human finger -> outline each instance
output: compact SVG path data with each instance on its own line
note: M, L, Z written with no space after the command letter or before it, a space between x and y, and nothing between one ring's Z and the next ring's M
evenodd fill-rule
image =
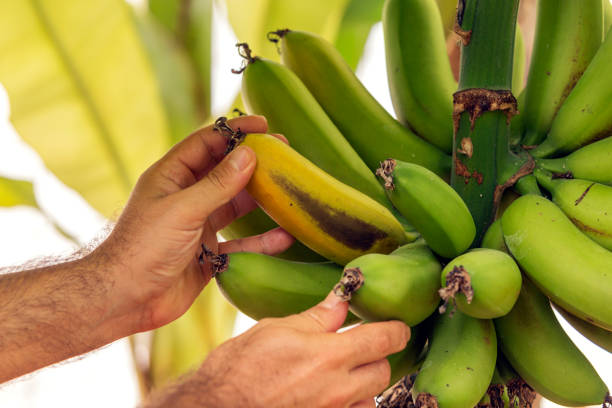
M244 238L237 239L220 243L219 248L219 253L246 252L255 252L270 255L275 255L289 248L294 243L294 238L282 228L278 227L262 234Z
M290 144L288 140L284 135L276 133L271 133L271 135L279 139L285 143L289 145Z
M175 199L182 203L183 207L189 209L189 213L185 215L190 225L201 225L217 209L227 203L241 191L247 184L255 167L255 154L248 146L240 146L229 154L216 166L200 180L191 186L176 193Z
M387 388L390 381L391 372L390 365L387 359L383 359L363 365L354 369L349 372L349 386L352 390L351 394L356 402L360 402L366 400L371 400Z
M186 187L183 174L188 173L197 179L201 178L205 173L222 160L226 152L228 138L219 131L214 130L213 124L195 131L182 141L175 145L160 161L158 165L162 171L169 177L177 178L176 183L183 188ZM246 133L261 133L267 131L267 122L263 116L245 116L227 120L227 124L234 130L240 130Z
M398 321L387 321L385 322L376 322L363 324L341 333L338 339L340 343L337 348L342 355L340 357L351 367L355 367L382 359L389 355L400 351L404 349L410 336L410 328L402 322Z
M349 408L376 408L376 404L374 400L374 398L368 398L363 400L362 400L351 405L350 406Z
M323 301L309 309L298 314L290 316L285 318L285 323L299 330L309 332L318 333L335 332L341 327L345 320L348 310L348 302L344 301L331 291Z
M256 208L257 208L257 203L246 190L242 190L233 198L227 203L217 209L210 215L208 220L211 225L211 227L215 232L221 230L231 223L232 221L245 215Z

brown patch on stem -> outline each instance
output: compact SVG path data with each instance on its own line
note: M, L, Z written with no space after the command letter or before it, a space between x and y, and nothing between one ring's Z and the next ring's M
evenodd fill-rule
M280 40L288 33L292 30L289 29L280 29L275 31L271 31L266 34L267 40L275 44L278 53L280 54L281 52L279 45Z
M228 254L216 254L202 243L201 246L202 251L198 257L198 261L200 265L204 265L207 261L211 264L212 278L223 272L228 268L228 263L229 259Z
M454 159L455 165L455 174L461 177L464 177L464 180L465 184L468 184L472 174L467 167L459 158L455 157Z
M275 173L271 173L270 177L276 184L280 186L299 204L300 208L310 216L320 229L349 248L365 251L369 250L377 242L389 238L388 233L374 225L347 213L341 207L333 207L308 193L294 184L285 174Z
M252 55L252 51L246 42L241 43L237 43L236 46L238 49L238 53L243 59L241 67L238 69L231 69L231 72L235 74L241 74L246 68L250 64L255 62L259 58Z
M533 388L520 378L511 379L507 384L509 400L512 405L515 400L517 402L519 408L532 408L533 402L536 398L536 394Z
M504 385L500 384L491 384L487 390L487 393L489 397L490 403L491 408L504 408L503 394L505 389Z
M460 143L460 147L457 150L457 152L465 155L470 159L472 158L473 154L473 145L472 141L470 137L463 137Z
M344 301L350 301L354 292L355 292L362 286L364 282L364 278L363 274L357 266L356 268L348 268L344 269L343 274L339 282L334 286L333 290L335 295L339 297Z
M394 159L387 159L380 163L379 168L377 168L375 174L380 177L384 182L384 188L387 190L394 190L395 187L393 181L393 172L395 168L397 163Z
M436 397L429 393L419 393L416 398L414 402L414 406L417 408L437 408L439 407L438 402Z
M552 173L552 179L574 179L573 173L570 171L568 171L564 173Z
M238 108L234 108L232 111L233 114L237 117L247 116L246 115L246 113L242 111Z
M415 373L401 378L398 382L376 397L376 403L378 408L414 408L414 405L411 393L414 381Z
M483 180L483 175L475 170L474 170L472 174L472 178L474 178L479 185L482 184Z
M581 195L575 202L575 206L579 205L580 203L585 197L589 191L596 183L594 181L593 183L589 185Z
M458 131L461 114L467 111L470 115L471 130L473 131L476 119L484 113L498 110L503 111L506 115L508 124L513 116L518 114L516 99L510 90L492 90L480 88L473 88L460 91L453 94L453 119L455 134Z
M241 143L246 136L246 134L239 129L235 130L227 123L227 118L222 116L216 119L213 126L213 130L219 132L223 135L228 138L228 144L226 148L225 155L229 154L233 150Z
M453 28L453 30L461 39L463 46L467 46L469 43L471 38L472 30L467 31L462 29L463 17L465 9L465 0L459 0L457 6L457 10L455 22Z
M532 173L535 168L536 164L534 159L530 156L528 156L528 161L521 166L518 171L502 184L495 186L493 204L494 202L494 215L499 207L504 193L506 189L512 187L519 179Z
M449 302L453 301L453 310L449 313L453 314L456 308L456 302L455 297L457 293L463 293L466 297L468 305L473 301L473 289L471 286L471 278L469 274L462 265L458 266L454 266L453 268L446 277L446 286L438 291L439 295L444 302L439 308L439 313L445 313Z
M612 408L612 397L609 392L606 396L602 405L602 408Z
M532 150L538 147L538 145L521 145L521 148L527 151Z

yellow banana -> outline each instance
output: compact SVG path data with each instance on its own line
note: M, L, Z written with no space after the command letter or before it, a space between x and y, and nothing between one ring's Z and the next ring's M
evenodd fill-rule
M273 220L307 246L324 257L342 265L359 256L369 253L389 253L407 241L403 228L390 211L366 195L332 177L277 138L267 134L251 134L245 135L238 131L232 136L237 138L232 144L242 140L242 144L251 148L257 156L257 165L246 189Z

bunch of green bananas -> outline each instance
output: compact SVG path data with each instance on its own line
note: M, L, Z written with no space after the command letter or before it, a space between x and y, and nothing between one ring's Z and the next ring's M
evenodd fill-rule
M529 406L536 393L565 406L612 404L606 384L559 325L550 302L584 335L612 353L612 69L612 35L605 36L603 0L540 0L533 55L525 90L519 98L520 115L513 119L509 152L519 153L536 165L521 181L533 187L522 197L509 194L481 242L477 242L475 224L470 209L448 182L452 165L453 133L453 93L457 87L447 56L441 18L435 0L386 0L383 15L389 85L398 122L371 96L331 44L310 33L285 29L268 34L281 53L282 65L253 55L245 42L238 45L245 62L242 72L242 93L247 112L266 116L271 133L282 133L290 144L267 134L244 134L221 120L218 127L234 144L243 143L256 151L257 166L247 189L264 211L239 222L261 225L281 225L304 246L284 258L238 252L222 258L215 278L223 293L236 307L255 319L293 314L315 305L331 290L351 303L347 325L360 321L399 319L414 328L414 337L404 352L389 357L395 385L379 397L379 406L418 406L450 408ZM328 261L312 262L314 252ZM468 144L459 153L470 156Z

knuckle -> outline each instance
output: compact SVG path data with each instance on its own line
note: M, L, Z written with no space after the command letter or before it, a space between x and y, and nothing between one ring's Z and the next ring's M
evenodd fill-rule
M388 331L382 331L373 338L372 345L373 350L378 354L385 355L389 353L393 348L394 343L396 343L392 337L392 333Z
M385 358L376 363L376 372L377 370L376 378L380 381L379 385L383 388L389 384L391 376L391 369L389 361Z
M218 190L225 190L227 186L225 181L226 177L225 173L220 169L219 168L215 168L214 170L209 173L207 177L212 187Z

